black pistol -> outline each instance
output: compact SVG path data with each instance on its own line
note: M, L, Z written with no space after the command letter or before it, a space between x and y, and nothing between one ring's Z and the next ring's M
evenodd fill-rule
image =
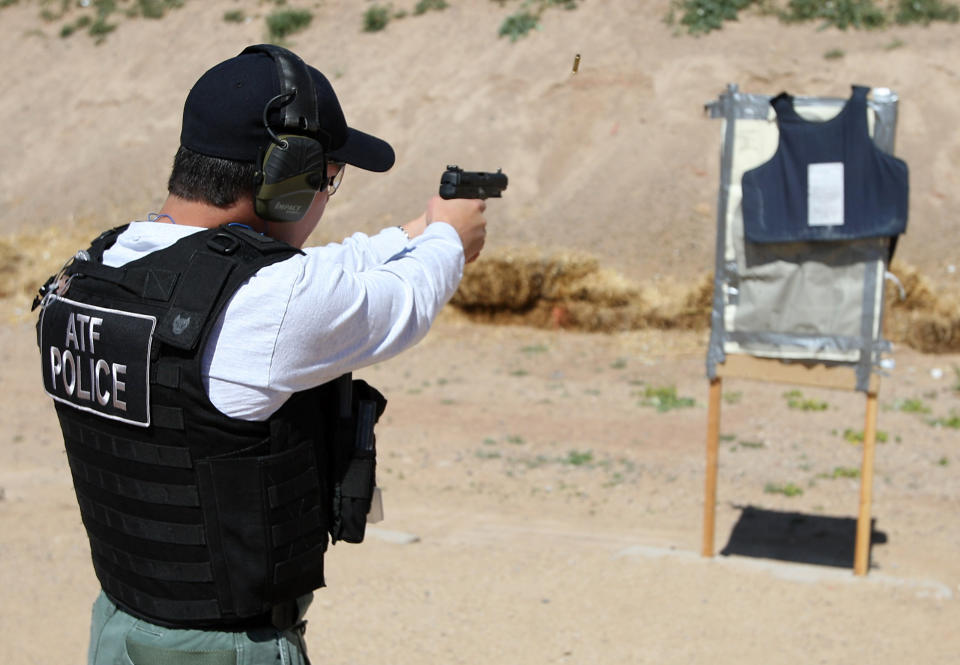
M508 178L500 169L496 172L465 171L455 165L448 165L441 178L439 194L444 199L476 199L499 198L508 183Z

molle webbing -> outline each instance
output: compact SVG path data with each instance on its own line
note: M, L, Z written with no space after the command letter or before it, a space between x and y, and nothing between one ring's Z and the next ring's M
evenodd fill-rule
M69 269L75 276L69 295L78 302L157 318L149 367L151 426L139 427L56 403L83 520L90 539L94 568L105 592L128 612L162 625L234 629L270 623L271 609L323 585L323 562L329 520L323 500L326 490L324 460L317 460L318 418L324 395L319 389L298 394L266 422L247 422L223 415L210 403L203 386L201 356L214 323L236 290L260 268L293 255L299 250L241 228L222 227L189 235L170 247L116 269L102 265L102 254L122 230L103 234L89 249L90 260L77 260Z

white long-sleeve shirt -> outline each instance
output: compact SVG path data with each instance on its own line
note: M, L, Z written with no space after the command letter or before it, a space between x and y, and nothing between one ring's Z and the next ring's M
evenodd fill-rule
M340 243L304 248L304 253L260 269L238 289L216 322L203 354L202 375L211 402L225 415L258 422L266 419L293 393L314 387L348 372L389 358L421 341L444 304L452 297L462 276L464 259L461 241L452 225L435 221L422 235L408 241L400 228L388 228L373 236L357 233ZM104 265L117 267L166 247L203 228L154 222L132 222L103 255Z

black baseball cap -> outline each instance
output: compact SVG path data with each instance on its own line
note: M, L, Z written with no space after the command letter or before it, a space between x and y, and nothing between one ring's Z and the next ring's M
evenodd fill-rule
M276 63L266 52L244 52L213 67L201 76L190 91L185 102L180 142L183 147L204 155L245 162L256 162L261 151L270 144L270 137L263 121L263 112L269 101L280 93L281 85ZM348 126L334 90L325 76L312 66L307 65L316 92L321 140L327 147L329 160L343 162L369 171L384 172L391 168L396 157L391 146L381 139ZM282 125L278 106L274 103L268 111L267 119L274 131L279 131Z

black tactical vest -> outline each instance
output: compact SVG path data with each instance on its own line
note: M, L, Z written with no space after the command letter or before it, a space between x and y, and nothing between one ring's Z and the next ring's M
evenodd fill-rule
M342 379L293 396L267 422L251 422L225 416L210 403L201 378L202 352L218 315L236 290L260 268L292 256L300 250L238 226L197 232L164 249L115 269L102 265L102 253L123 229L106 232L60 274L59 283L49 282L38 327L45 387L55 401L81 513L90 541L94 569L104 591L125 611L162 625L233 629L270 624L273 609L323 585L323 558L329 534L355 543L363 538L363 523L345 531L344 523L365 516L373 483L372 428L386 401L367 384ZM369 429L360 436L354 431L359 409ZM340 505L359 502L359 508L341 516Z
M775 243L806 241L838 241L872 237L895 237L906 230L908 203L908 170L905 162L879 149L869 134L867 118L867 87L853 86L852 95L838 115L826 121L812 121L802 118L794 109L792 96L782 93L770 101L778 116L779 140L777 151L769 161L742 174L742 209L745 236L750 242Z

